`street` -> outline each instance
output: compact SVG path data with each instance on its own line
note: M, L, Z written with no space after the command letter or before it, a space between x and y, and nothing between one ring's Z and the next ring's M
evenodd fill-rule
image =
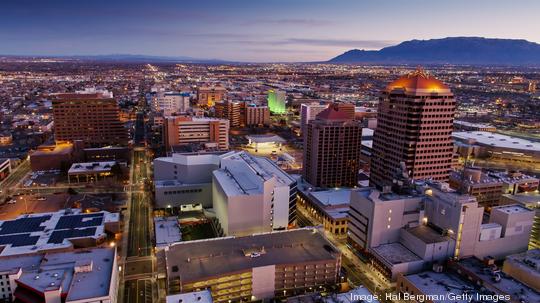
M129 191L130 197L128 208L128 228L125 234L127 237L127 248L125 251L125 258L123 275L124 287L124 302L157 302L157 285L155 277L155 258L152 241L152 213L151 194L147 185L150 174L149 160L146 154L146 149L142 148L135 148L132 162Z

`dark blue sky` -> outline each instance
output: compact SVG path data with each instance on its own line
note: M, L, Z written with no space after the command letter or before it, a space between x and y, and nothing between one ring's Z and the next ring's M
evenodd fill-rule
M150 1L78 0L66 1L44 0L39 1L5 0L0 2L0 54L41 55L147 54L249 61L302 61L325 60L352 48L377 49L411 39L426 39L453 36L477 36L507 38L521 38L540 43L540 0L511 1L507 0L334 0L230 0L212 1L200 0Z

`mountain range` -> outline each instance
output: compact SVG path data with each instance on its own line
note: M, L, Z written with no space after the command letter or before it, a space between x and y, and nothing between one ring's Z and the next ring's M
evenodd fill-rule
M412 40L403 42L397 45L383 48L379 50L363 50L353 49L329 60L328 63L369 63L392 64L461 64L494 65L540 65L540 44L518 39L500 39L476 37L448 37L448 38L424 40Z

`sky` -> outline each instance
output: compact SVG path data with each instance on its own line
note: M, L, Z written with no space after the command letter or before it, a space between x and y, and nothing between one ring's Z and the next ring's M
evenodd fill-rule
M37 56L74 55L134 54L168 56L184 56L202 59L215 59L256 62L299 62L327 60L350 49L378 49L412 39L428 39L458 36L474 36L521 39L540 43L540 1L534 0L363 0L200 0L143 1L87 0L59 1L55 0L2 0L0 4L0 55L33 55Z

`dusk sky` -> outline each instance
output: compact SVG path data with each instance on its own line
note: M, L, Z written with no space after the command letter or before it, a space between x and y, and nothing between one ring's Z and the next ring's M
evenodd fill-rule
M0 2L0 55L67 55L134 54L176 56L244 61L307 61L326 60L350 49L377 49L411 39L426 39L453 36L475 36L524 39L540 43L540 0L509 1L505 0L459 0L445 1L407 0L381 0L373 1L351 0L280 0L162 1L76 1L35 1L15 0Z

